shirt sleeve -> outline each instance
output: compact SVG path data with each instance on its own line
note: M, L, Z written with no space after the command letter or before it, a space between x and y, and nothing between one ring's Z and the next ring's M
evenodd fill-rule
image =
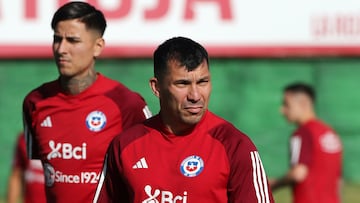
M95 198L95 202L100 203L114 203L119 202L126 203L130 203L130 198L131 193L126 186L126 182L122 175L122 168L120 158L120 151L118 141L117 139L114 139L110 145L106 157L104 164L104 179L103 183L99 183L98 187L100 188L100 192Z
M26 151L28 159L39 159L38 149L37 146L36 141L33 136L34 134L34 132L32 128L32 116L31 118L32 112L34 107L28 99L29 98L25 98L23 105L23 121L24 131L26 146Z
M259 154L256 148L250 140L245 140L230 149L229 158L230 163L231 167L228 188L228 193L229 203L267 203L274 202L272 194L268 184L267 177Z
M142 122L146 119L151 117L153 115L152 114L147 105L145 101L139 94L132 92L127 94L127 99L124 101L124 98L123 100L119 102L125 102L126 103L124 104L119 104L119 107L121 112L122 126L123 130L124 130L134 125Z
M303 132L295 134L291 139L290 147L291 151L291 163L292 165L301 164L309 165L311 162L312 158L311 153L312 155L312 144L310 132L307 132L303 131Z

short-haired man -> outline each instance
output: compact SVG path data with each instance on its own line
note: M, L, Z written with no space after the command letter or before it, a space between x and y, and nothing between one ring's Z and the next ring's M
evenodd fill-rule
M58 79L44 84L29 93L26 97L23 104L25 131L30 158L41 159L44 168L47 202L70 203L78 203L91 202L95 193L105 154L109 144L115 135L119 134L123 130L137 123L141 123L147 117L151 115L147 109L146 104L142 97L118 82L106 77L95 70L95 60L102 52L104 45L103 34L106 26L106 22L102 12L85 2L70 2L59 8L55 13L51 23L54 33L52 47L55 61L60 75Z
M291 137L290 142L291 166L285 176L276 180L271 180L271 186L273 190L286 185L291 185L293 190L293 203L340 203L340 190L342 171L342 145L339 137L332 128L317 118L314 108L315 97L315 91L311 86L304 83L293 83L284 88L282 112L289 122L294 123L297 127Z
M182 37L175 37L166 41L157 48L154 54L154 77L150 79L150 85L153 92L160 100L160 110L159 114L143 123L132 127L115 138L109 149L105 167L106 171L105 181L98 199L100 203L109 202L138 203L164 202L191 203L237 203L241 202L252 203L268 203L273 202L272 194L268 186L267 179L258 151L250 139L228 122L212 113L208 110L208 106L211 89L211 78L209 70L208 52L201 45L190 39Z

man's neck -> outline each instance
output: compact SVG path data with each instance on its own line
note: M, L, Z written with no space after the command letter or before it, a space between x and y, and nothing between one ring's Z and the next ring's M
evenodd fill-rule
M309 112L307 113L303 116L302 116L297 123L299 126L300 126L306 123L311 120L316 119L316 116L314 112Z
M179 121L174 120L172 116L165 116L161 111L160 114L162 121L167 131L173 135L182 136L186 135L192 132L196 125L197 124L192 125L183 123Z
M68 94L75 95L81 93L94 83L97 77L97 75L95 71L89 71L87 74L82 77L73 78L61 77L60 76L60 80L61 88Z

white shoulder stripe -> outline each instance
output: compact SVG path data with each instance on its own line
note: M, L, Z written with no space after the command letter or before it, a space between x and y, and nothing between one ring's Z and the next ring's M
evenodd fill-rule
M267 203L271 202L270 201L268 190L267 175L266 177L265 168L264 170L263 166L260 156L258 152L256 152L256 155L258 158L259 163L261 171L260 169L261 173L262 171L261 176L262 177L261 180L263 181L264 189L265 196L264 199L265 197L265 202Z
M257 175L257 180L259 184L259 188L261 196L261 202L265 202L264 199L264 191L262 181L263 179L261 169L262 169L261 164L259 160L259 157L257 152L254 152L255 156L256 163L257 169L256 167L257 171L256 173Z
M251 160L252 160L253 172L253 183L257 199L258 199L258 203L269 203L270 201L269 196L267 183L267 179L266 174L264 169L259 155L257 151L252 151L254 152L250 152Z
M143 108L143 112L144 114L146 119L150 118L151 116L152 118L152 113L148 107L147 105Z
M290 142L291 156L291 164L293 165L298 163L299 161L301 148L301 144L302 142L301 137L297 136L293 136L295 137L292 137L290 141L291 143Z
M93 203L96 203L98 200L101 190L102 187L104 183L107 167L108 157L106 153L105 158L103 169L101 173L97 187L93 201Z
M260 197L259 188L257 180L257 173L256 175L257 169L256 171L257 166L256 163L257 165L255 158L256 160L254 153L255 152L251 152L251 157L253 169L253 183L255 191L258 201L259 203L260 201Z

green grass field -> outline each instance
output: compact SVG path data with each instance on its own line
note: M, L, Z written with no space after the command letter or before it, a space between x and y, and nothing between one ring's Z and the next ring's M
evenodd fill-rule
M342 203L360 203L360 184L346 183L345 185L344 183L344 187L342 190ZM289 188L285 188L274 192L273 194L276 203L291 203L291 193Z

